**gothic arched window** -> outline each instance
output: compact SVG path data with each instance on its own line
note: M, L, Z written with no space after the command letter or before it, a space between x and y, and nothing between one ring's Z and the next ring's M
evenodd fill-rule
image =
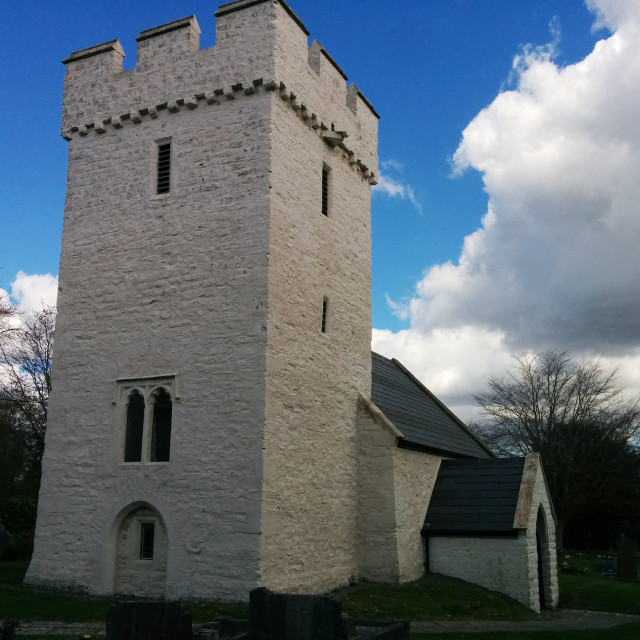
M133 390L129 396L127 405L126 420L126 430L124 460L126 462L137 462L141 461L142 453L142 445L145 405L144 398L137 390Z
M171 432L172 406L171 395L163 388L159 388L153 395L153 413L150 454L150 461L155 462L164 462L169 461Z

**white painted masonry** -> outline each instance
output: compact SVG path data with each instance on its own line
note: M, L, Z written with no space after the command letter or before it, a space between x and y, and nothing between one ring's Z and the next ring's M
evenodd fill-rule
M404 582L418 579L425 571L424 543L420 532L424 523L427 510L440 465L441 458L421 452L395 448L395 489L397 497L396 506L397 540L399 563L399 581Z
M199 25L193 16L140 33L136 69L122 71L122 49L117 41L76 52L66 60L62 131L69 144L69 167L61 261L55 371L34 554L26 580L30 584L87 589L91 593L133 592L139 595L244 599L256 585L291 591L321 591L344 584L359 573L355 536L357 507L356 432L357 389L370 387L370 191L377 169L377 115L317 43L308 48L305 28L284 2L238 0L217 10L216 47L198 50ZM123 424L127 395L113 399L116 380L168 376L180 381L180 395L173 398L170 462L123 462ZM165 524L167 556L141 562L129 535L131 510L142 503ZM157 142L171 140L171 192L155 195ZM324 162L331 168L329 216L321 214L321 170ZM326 335L320 332L323 295L331 301L331 321ZM131 563L142 562L149 579L126 570L127 554Z
M359 479L358 542L361 578L382 582L406 582L419 578L425 571L424 546L421 531L440 464L441 458L427 453L398 448L397 443L402 434L382 413L371 400L361 394L357 421L359 432Z
M460 536L451 537L437 536L430 537L428 543L430 571L459 578L506 594L535 611L540 611L538 571L538 556L536 534L540 537L544 600L543 605L547 608L556 608L559 599L555 533L555 518L539 455L534 453L526 455L522 482L514 522L515 537L480 537Z
M499 537L430 537L428 545L430 571L459 578L508 595L525 605L535 609L530 600L528 569L527 535L521 531L515 538Z
M26 577L27 584L154 597L244 599L258 585L285 592L325 592L358 579L403 583L421 577L425 564L422 528L442 456L401 447L403 435L371 400L371 280L370 190L377 173L377 113L317 41L308 46L308 32L284 0L235 0L216 11L216 46L199 50L200 27L193 15L139 34L136 69L122 71L123 50L117 40L74 52L66 60L61 133L70 147L60 271L54 372L33 558ZM431 539L430 568L509 593L534 609L538 600L536 533L543 538L545 601L550 607L557 603L554 520L539 461L529 457L514 526L520 532L514 539ZM151 455L155 399L171 405L169 460ZM158 194L158 145L171 142L169 192ZM155 523L152 558L141 546L142 524ZM140 424L139 440L127 440L129 424ZM130 441L140 442L141 455L124 455ZM144 419L138 422L129 415L144 400ZM323 197L323 168L329 172Z

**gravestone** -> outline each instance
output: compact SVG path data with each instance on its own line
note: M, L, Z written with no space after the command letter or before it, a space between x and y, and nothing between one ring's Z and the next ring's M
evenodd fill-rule
M616 571L616 559L612 556L603 556L597 558L593 563L593 570L600 573L604 575L614 575Z
M108 613L106 624L106 640L193 640L191 617L182 604L175 602L151 602L125 601L112 605Z
M272 592L265 588L257 588L250 593L249 633L245 640L346 640L408 640L410 633L410 624L408 620L400 621L379 621L351 619L342 615L340 602L326 596L281 594ZM221 639L230 637L220 632ZM234 636L234 640L246 637L239 635Z
M10 536L8 532L4 528L0 520L0 557L1 559L5 550L8 546L10 542Z
M623 535L616 540L617 564L617 577L624 579L635 579L637 576L637 550L636 543L632 540Z
M264 588L257 588L250 593L250 607L249 640L339 640L342 636L342 620L340 603L327 597L310 595L295 595L274 593Z

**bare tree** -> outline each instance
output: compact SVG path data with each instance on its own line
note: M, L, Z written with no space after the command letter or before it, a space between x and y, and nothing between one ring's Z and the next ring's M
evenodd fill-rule
M501 455L522 455L532 450L540 453L558 518L558 540L561 547L565 525L576 515L602 508L626 508L632 503L637 507L640 478L640 456L632 443L640 431L640 407L637 400L629 400L617 380L616 371L605 371L598 361L575 362L564 352L547 351L536 355L515 357L515 367L503 378L492 378L489 382L489 390L474 397L482 408L483 419L474 429Z
M56 312L55 308L50 307L41 311L23 315L18 323L13 323L4 331L0 340L0 406L16 437L19 435L23 448L23 464L39 476L45 436L49 393L51 389L51 368Z
M0 338L6 335L8 331L10 331L12 327L10 323L10 319L14 317L16 313L15 308L11 305L6 297L0 297Z

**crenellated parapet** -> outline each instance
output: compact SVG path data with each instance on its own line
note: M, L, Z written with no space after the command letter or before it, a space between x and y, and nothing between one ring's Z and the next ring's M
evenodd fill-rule
M336 130L334 125L307 107L305 102L294 89L289 88L283 83L275 80L271 75L249 81L235 83L226 87L220 87L194 95L176 98L154 105L137 109L130 112L115 115L79 126L74 125L62 134L68 142L76 136L85 137L93 133L97 135L104 134L110 129L122 129L127 126L140 124L146 120L155 120L164 111L169 114L175 114L184 109L190 110L210 107L248 96L264 93L275 92L298 116L301 120L330 146L341 150L351 166L373 185L377 184L376 174L367 164L365 159L359 156L348 140L349 132ZM349 95L356 96L359 90L353 83L349 88Z
M62 136L69 140L78 135L101 134L112 128L121 128L158 117L159 112L175 113L180 110L208 107L243 96L276 92L297 114L299 118L333 146L339 147L364 177L374 183L377 170L377 115L371 104L354 84L347 86L347 76L319 42L307 45L308 30L284 0L238 0L220 6L216 14L216 46L199 50L200 27L194 15L141 32L137 39L137 63L134 69L123 71L124 52L118 40L76 51L63 61L66 66L62 121ZM331 131L340 133L339 140L335 134L323 134Z

